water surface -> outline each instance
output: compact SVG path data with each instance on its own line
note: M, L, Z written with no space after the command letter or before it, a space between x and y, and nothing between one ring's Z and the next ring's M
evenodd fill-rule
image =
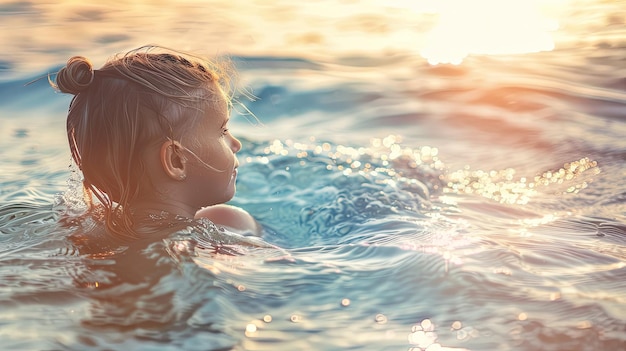
M620 350L626 348L626 220L624 183L626 146L626 2L594 0L508 1L509 8L484 0L469 6L453 1L323 1L305 4L282 1L180 1L175 4L149 0L134 2L1 2L0 114L0 337L6 349L261 350ZM80 249L68 237L73 230L98 230L96 221L66 222L58 203L80 211L64 128L69 97L53 92L45 78L26 84L58 69L71 55L87 55L97 67L112 55L150 42L209 55L230 55L240 72L239 80L257 99L241 101L263 124L253 123L242 107L233 111L232 131L244 141L237 194L232 203L247 209L264 225L266 241L284 249L247 249L239 256L214 254L202 233L183 233L152 243L139 243L123 250Z

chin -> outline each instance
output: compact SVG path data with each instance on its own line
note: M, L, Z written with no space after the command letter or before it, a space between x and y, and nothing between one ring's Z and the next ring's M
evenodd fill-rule
M233 187L233 189L225 194L224 201L221 202L224 203L229 201L232 200L235 195L236 191Z

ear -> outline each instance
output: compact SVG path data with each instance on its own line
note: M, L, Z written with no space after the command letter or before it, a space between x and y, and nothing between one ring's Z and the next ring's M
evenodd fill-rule
M176 141L168 140L162 143L160 151L160 158L163 169L166 175L175 180L185 180L187 171L186 164L186 159L183 153L184 149L180 143Z

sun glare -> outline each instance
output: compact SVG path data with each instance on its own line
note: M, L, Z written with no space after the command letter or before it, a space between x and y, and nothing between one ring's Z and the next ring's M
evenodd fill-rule
M437 25L427 35L425 44L420 53L432 65L443 63L459 64L467 56L473 54L485 54L489 55L508 54L517 54L552 50L554 46L552 34L558 27L557 21L548 17L542 13L542 7L546 2L528 0L440 0L428 10L438 15Z

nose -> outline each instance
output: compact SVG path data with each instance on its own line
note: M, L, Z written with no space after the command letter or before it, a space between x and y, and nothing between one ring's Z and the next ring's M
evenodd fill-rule
M232 149L233 153L237 153L240 149L241 151L242 146L241 142L238 139L231 135L231 151Z

